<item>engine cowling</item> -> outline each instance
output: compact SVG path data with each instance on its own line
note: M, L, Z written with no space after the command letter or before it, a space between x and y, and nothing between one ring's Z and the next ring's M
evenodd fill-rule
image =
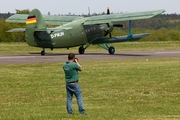
M102 35L105 36L106 36L113 31L113 27L114 28L112 23L107 23L105 24L101 24L100 26L102 31Z

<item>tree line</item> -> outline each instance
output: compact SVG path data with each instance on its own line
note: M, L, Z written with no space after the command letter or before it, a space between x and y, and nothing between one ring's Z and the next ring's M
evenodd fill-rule
M149 19L139 20L137 20L133 21L132 28L133 26L133 33L148 33L152 34L150 36L143 39L143 40L150 41L180 41L180 15L178 14L161 14ZM24 33L9 33L5 32L7 31L14 28L24 28L25 26L25 24L6 23L5 20L6 19L12 15L14 14L12 13L0 13L0 42L25 42L25 37ZM115 28L115 29L112 34L112 35L116 36L125 35L128 33L128 21L127 21L120 23L124 25L124 27L122 28ZM30 10L26 9L24 10L16 10L16 13L21 14L28 14ZM105 14L104 12L101 14ZM48 14L50 14L49 11ZM98 14L93 14L96 15Z

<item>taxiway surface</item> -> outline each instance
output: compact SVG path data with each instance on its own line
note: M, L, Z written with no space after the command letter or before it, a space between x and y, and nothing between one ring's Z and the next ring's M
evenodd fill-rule
M180 50L155 50L151 51L150 50L146 51L127 51L117 52L113 55L111 55L106 52L88 52L84 54L81 54L75 53L77 58L81 61L88 61L107 60L116 60L135 59L143 59L145 60L153 58L176 58L180 57ZM69 53L49 54L44 55L46 56L42 56L39 54L35 53L31 53L29 54L25 54L7 55L0 55L0 64L29 64L36 63L55 62L63 62L67 61L67 54Z

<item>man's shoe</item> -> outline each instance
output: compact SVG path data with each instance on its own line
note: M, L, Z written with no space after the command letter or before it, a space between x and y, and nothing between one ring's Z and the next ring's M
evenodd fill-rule
M82 115L87 115L85 112L83 113L79 113Z

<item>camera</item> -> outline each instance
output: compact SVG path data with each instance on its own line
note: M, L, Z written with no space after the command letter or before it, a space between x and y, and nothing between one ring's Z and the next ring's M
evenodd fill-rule
M78 58L74 58L77 60L78 62ZM74 62L76 62L75 60Z

